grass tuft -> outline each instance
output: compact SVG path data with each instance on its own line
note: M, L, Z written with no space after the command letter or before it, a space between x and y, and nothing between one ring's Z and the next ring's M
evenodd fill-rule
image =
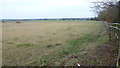
M40 66L45 66L47 61L46 59L41 59L40 62L41 63Z
M54 46L50 44L45 47L49 48Z
M25 43L23 44L18 44L17 47L26 46L32 46L34 44L30 43Z
M102 37L98 38L98 42L102 44L107 43L109 39L108 35L103 35L105 36L100 36Z
M13 40L18 40L20 38L13 38Z
M15 44L12 42L7 42L7 44Z

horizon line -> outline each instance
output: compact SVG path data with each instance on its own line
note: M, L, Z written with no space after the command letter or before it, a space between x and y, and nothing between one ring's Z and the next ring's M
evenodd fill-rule
M5 19L57 19L70 18L95 18L93 17L64 17L60 18L1 18L0 20Z

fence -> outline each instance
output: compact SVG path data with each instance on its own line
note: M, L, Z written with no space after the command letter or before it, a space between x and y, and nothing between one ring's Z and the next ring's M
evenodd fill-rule
M117 66L120 66L120 23L107 23L106 21L107 28L110 33L108 34L111 34L111 33L115 35L118 40L118 42L119 48L118 53ZM109 37L110 41L112 37L110 36L112 35L109 35Z

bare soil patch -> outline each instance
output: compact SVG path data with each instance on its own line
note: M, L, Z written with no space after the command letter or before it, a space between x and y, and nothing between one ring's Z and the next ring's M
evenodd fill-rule
M118 50L118 40L115 38L112 39L112 40L104 44L96 46L95 49L89 49L85 55L86 57L86 61L83 61L77 62L84 66L116 66L117 62ZM89 61L92 61L94 63L89 63Z

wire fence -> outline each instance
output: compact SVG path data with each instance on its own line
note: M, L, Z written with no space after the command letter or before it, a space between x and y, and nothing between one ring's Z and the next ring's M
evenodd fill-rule
M110 34L114 34L114 37L115 35L118 40L118 42L119 48L118 53L117 66L120 66L120 23L110 23L104 22L106 23L109 34L109 40L113 39L112 38L112 35Z

